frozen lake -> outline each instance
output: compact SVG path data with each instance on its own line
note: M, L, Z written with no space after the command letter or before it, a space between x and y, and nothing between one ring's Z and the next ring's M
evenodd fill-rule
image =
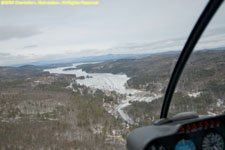
M63 67L48 69L43 70L51 73L64 74L72 74L77 76L75 77L79 77L84 76L84 77L88 76L91 76L91 78L79 79L76 80L78 84L87 86L88 87L100 89L102 90L115 91L122 94L134 94L139 92L138 90L130 89L126 89L125 85L129 79L125 74L121 75L117 75L109 73L88 73L80 69L72 70L66 70L66 71L63 69L72 68L77 68L75 67L82 64L81 63L77 64L73 64L73 66L67 67Z
M129 101L143 101L150 102L162 96L158 95L150 96L148 92L144 92L139 90L131 89L127 89L126 86L127 81L130 78L126 76L128 75L122 74L100 73L88 73L84 71L81 70L83 69L67 70L65 71L64 69L72 68L76 68L79 64L80 65L85 63L76 63L78 64L73 64L73 66L67 67L61 67L49 69L45 69L44 71L47 71L51 73L62 74L72 74L77 76L75 77L80 77L84 75L85 79L77 79L76 82L81 85L84 85L88 87L99 89L106 91L116 91L117 93L124 94L132 94L132 96L127 96L126 99L122 100L120 105L119 105L115 108L120 115L122 119L131 124L135 123L132 120L122 109L130 105ZM91 78L86 78L87 76L91 76Z

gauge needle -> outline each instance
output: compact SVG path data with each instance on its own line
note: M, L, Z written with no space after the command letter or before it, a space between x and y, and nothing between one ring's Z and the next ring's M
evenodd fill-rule
M214 150L217 150L217 147L215 146L213 146Z

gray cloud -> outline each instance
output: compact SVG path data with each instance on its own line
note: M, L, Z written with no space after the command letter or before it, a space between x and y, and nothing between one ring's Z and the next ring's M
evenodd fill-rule
M41 32L36 26L17 26L11 25L7 26L5 25L1 25L0 28L0 41L1 41L17 38L24 38L32 36L38 34L42 33Z
M10 56L10 53L0 53L0 57L3 57Z
M196 21L204 8L208 0L179 0L167 1L161 0L157 1L149 0L144 0L141 2L138 0L115 0L111 1L105 0L100 0L100 5L96 6L80 6L76 7L66 6L57 6L53 7L49 6L40 7L32 6L20 6L10 7L0 6L0 65L5 64L12 64L24 62L28 62L61 58L80 57L92 55L100 55L110 53L153 53L172 50L181 50ZM225 45L225 28L223 27L225 23L224 14L225 16L225 6L224 4L217 13L207 29L207 33L203 35L203 37L197 47L198 49L205 48L219 47Z
M22 55L14 55L7 53L0 53L0 65L3 66L11 64L16 64L23 63L27 61L26 57Z
M37 45L28 45L23 47L24 49L31 48L35 48L40 46Z
M181 50L181 49L185 42L186 37L179 37L181 38L176 38L172 39L164 40L153 42L139 42L127 43L113 47L107 50L116 53L121 53L119 52L128 53L153 53L168 50Z
M121 53L119 52L128 53L153 53L165 51L178 50L182 50L186 41L187 41L188 35L186 37L182 36L184 37L171 38L166 40L161 40L153 42L132 42L120 44L111 48L110 48L107 50L116 53ZM215 28L211 28L207 29L197 44L195 49L215 48L220 47L224 47L225 45L225 27L213 27Z

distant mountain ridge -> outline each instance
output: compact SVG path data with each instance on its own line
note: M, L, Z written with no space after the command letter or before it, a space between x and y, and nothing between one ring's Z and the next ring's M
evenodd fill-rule
M176 50L171 50L171 51L152 53L133 54L111 54L111 53L103 55L96 56L92 56L73 58L69 58L53 60L48 60L32 62L31 63L17 64L9 65L11 66L15 66L15 67L27 65L31 65L40 66L56 64L58 65L67 64L78 63L93 62L110 61L115 61L121 59L136 59L146 57L152 55L172 54L178 54L182 51ZM196 50L194 51L211 50L225 50L225 47L221 47L217 48L213 48L207 49Z
M97 56L92 56L77 58L71 58L63 59L53 60L39 61L30 63L20 64L15 64L10 66L18 66L31 65L40 66L54 64L68 64L77 63L92 62L96 62L112 60L125 59L133 59L140 58L148 56L150 56L150 54L145 53L143 54L109 54Z

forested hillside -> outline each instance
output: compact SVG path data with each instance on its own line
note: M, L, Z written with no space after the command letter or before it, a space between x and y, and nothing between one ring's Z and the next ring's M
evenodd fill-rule
M87 72L102 73L125 74L130 77L126 85L128 88L136 89L143 94L123 94L113 91L101 90L79 85L77 80L85 80L86 77L82 79L74 74L69 75L63 74L51 74L47 72L43 72L43 67L38 67L29 65L20 67L0 67L0 149L83 149L94 149L98 150L117 149L125 149L125 141L126 137L132 129L155 122L159 117L165 91L171 74L179 54L159 54L137 59L125 59L121 60L104 62L96 64L89 64L78 66ZM169 116L186 111L195 111L202 115L208 115L219 114L225 110L225 51L198 51L193 53L183 73L172 100ZM120 114L127 114L130 119L133 123L126 121ZM122 107L126 99L128 105ZM154 99L148 101L146 97ZM93 79L91 76L86 79ZM74 70L69 67L69 71Z
M124 149L125 144L122 135L125 134L120 120L116 119L105 111L102 100L105 96L103 92L98 91L94 91L86 87L73 84L74 93L71 88L66 88L71 82L74 76L70 75L54 75L47 73L43 73L40 68L33 66L24 66L19 68L9 67L1 67L0 70L0 149L80 149L85 150L93 149L97 150L116 149Z

